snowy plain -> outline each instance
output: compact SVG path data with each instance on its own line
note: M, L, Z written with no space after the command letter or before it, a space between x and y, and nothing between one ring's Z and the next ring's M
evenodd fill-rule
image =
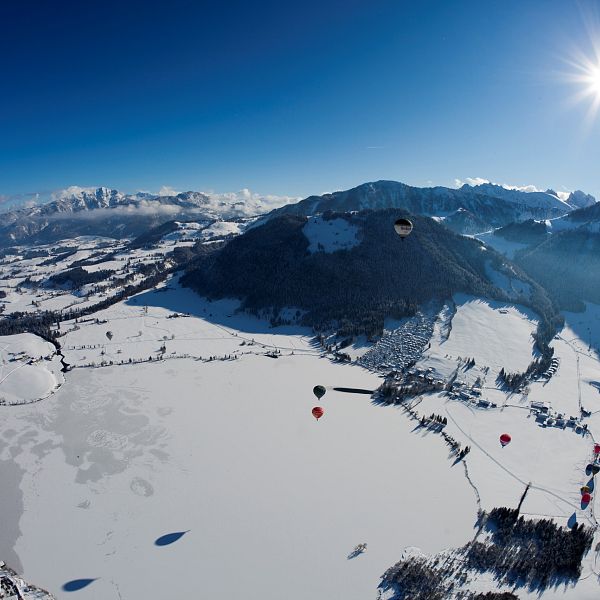
M269 598L376 598L380 575L401 556L404 547L417 545L428 553L465 543L470 537L476 508L474 495L460 471L451 469L443 442L420 439L397 407L374 407L364 395L328 391L321 403L327 412L318 423L309 412L315 403L311 388L317 384L375 389L380 378L354 366L334 364L316 354L305 331L294 334L259 333L256 320L237 317L239 329L228 334L231 344L239 345L239 335L256 339L256 345L283 343L280 359L250 353L237 360L202 362L190 359L77 370L68 373L68 383L53 397L30 407L14 407L7 419L18 436L3 442L2 459L12 458L22 471L20 490L23 505L15 551L22 563L24 576L60 596L63 582L82 577L99 578L76 596L83 598L159 598L175 593L195 597L223 595ZM197 321L206 339L193 342L205 353L223 351L223 329L198 317L164 319L161 324ZM174 531L189 531L178 543L159 549L153 543L160 535ZM166 304L170 293L180 307L188 291L156 292ZM358 542L368 542L368 552L350 560L347 556ZM139 310L139 306L116 306L109 311ZM120 335L128 332L115 322L109 324ZM134 319L123 322L136 334Z
M0 556L31 581L63 598L62 584L80 577L99 578L75 596L82 598L129 598L235 596L270 598L376 598L379 578L411 546L432 554L470 541L478 507L515 506L528 483L532 483L521 510L531 518L550 517L565 525L572 517L595 528L595 500L586 510L577 504L594 440L600 440L600 307L588 303L586 313L566 313L566 325L553 342L559 366L553 378L536 382L523 394L508 394L495 383L498 370L523 371L535 355L532 336L538 317L526 308L459 294L449 300L432 324L433 335L415 366L448 381L454 374L467 385L482 380L482 398L498 406L485 408L436 393L415 400L414 409L426 416L434 412L448 417L447 432L472 450L466 460L470 483L439 435L417 428L399 406L373 406L366 395L338 393L332 387L377 388L382 379L358 366L329 362L309 331L292 326L271 329L265 322L236 312L237 300L210 302L178 286L175 279L79 321L62 321L60 338L66 362L73 367L61 388L56 357L30 365L29 360L53 353L52 346L31 335L2 338L3 374L19 361L24 365L0 384L0 395L46 398L32 405L3 407L3 426L0 432L0 464L5 481ZM44 309L58 302L96 303L103 292L91 292L88 298L65 291L15 286L34 273L44 277L65 268L70 259L42 268L39 259L21 260L16 278L4 280L6 313L27 308L34 299ZM531 401L547 402L553 410L576 414L580 404L590 411L588 436L539 423L529 409ZM599 593L595 550L586 557L583 579L577 586L546 591L543 597L592 599ZM114 268L125 274L130 260L148 262L173 247L166 243L157 250L122 253L116 244ZM316 383L329 388L321 403L326 415L317 423L310 413ZM176 544L160 548L153 543L159 536L175 531L187 532ZM368 551L350 560L346 557L359 542L368 542ZM362 338L350 354L357 357L373 347ZM399 349L422 347L420 330ZM44 374L18 379L29 368L45 370L54 380ZM507 430L514 439L503 449L497 437ZM388 321L386 328L407 337L410 331ZM482 576L479 590L495 589L495 583ZM475 366L466 369L466 358L475 358ZM95 251L92 241L82 257Z

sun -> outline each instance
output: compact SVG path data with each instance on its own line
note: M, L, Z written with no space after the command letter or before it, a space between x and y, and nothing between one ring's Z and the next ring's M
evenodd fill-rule
M587 86L586 95L592 96L596 98L600 97L600 65L591 63L582 65L582 72L580 78L581 82Z
M600 96L600 65L591 66L588 77L590 89L590 92L596 96Z
M564 73L564 80L575 87L575 92L570 99L576 103L582 103L587 106L586 125L592 126L600 109L600 44L594 44L592 53L586 55L579 52L572 58L565 61L569 67L568 72Z

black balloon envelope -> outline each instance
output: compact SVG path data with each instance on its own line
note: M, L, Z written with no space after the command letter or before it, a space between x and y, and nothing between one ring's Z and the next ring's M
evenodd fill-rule
M326 392L326 388L322 385L318 385L313 388L313 392L315 396L319 399L320 399L324 396Z
M413 225L411 221L405 218L400 218L395 221L394 226L395 231L401 238L403 240L411 233L413 229Z

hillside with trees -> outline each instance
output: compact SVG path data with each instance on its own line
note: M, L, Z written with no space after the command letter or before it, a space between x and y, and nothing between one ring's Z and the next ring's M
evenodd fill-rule
M272 219L234 239L218 252L194 262L181 282L209 298L237 297L243 300L242 308L252 313L270 316L275 322L281 308L294 307L305 311L299 321L319 331L335 329L342 335L381 334L385 317L399 318L414 314L418 306L432 299L446 299L459 292L501 299L507 298L486 276L486 263L492 262L495 268L502 270L503 258L477 241L454 233L428 217L410 216L414 224L413 234L403 242L394 232L393 223L400 216L399 211L390 209L355 213L326 213L324 220L344 219L359 231L359 243L353 247L329 253L322 251L310 253L308 240L303 231L308 218L296 215L285 215ZM544 322L553 316L553 307L544 292L517 268L517 272L533 286L532 302Z
M520 223L514 222L493 231L495 236L503 237L506 240L529 244L540 243L547 237L547 228L545 223L530 219Z
M584 310L583 301L600 303L600 277L596 274L600 273L600 235L585 228L578 228L554 234L540 244L516 253L515 260L527 273L543 285L553 296L564 310ZM590 210L594 207L582 210Z

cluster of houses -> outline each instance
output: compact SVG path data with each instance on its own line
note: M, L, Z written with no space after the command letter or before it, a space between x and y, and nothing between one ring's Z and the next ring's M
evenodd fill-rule
M424 314L419 312L396 329L385 332L378 342L367 352L355 361L363 367L374 371L387 373L391 370L401 370L417 361L428 344L433 332L433 320Z
M463 381L457 379L452 384L447 393L449 397L460 401L467 402L479 408L485 409L490 408L497 408L497 404L486 399L482 398L482 391L481 384L477 382L473 384L469 384Z
M402 379L403 383L406 384L418 385L420 384L429 386L433 389L439 390L444 388L445 384L444 380L439 378L432 367L425 369L421 369L416 367L412 367L406 370Z
M569 415L552 410L550 405L545 402L531 402L530 407L531 413L536 416L536 421L541 425L545 427L555 427L563 429L569 428L578 434L585 434L588 428L587 424L581 424L580 417Z

